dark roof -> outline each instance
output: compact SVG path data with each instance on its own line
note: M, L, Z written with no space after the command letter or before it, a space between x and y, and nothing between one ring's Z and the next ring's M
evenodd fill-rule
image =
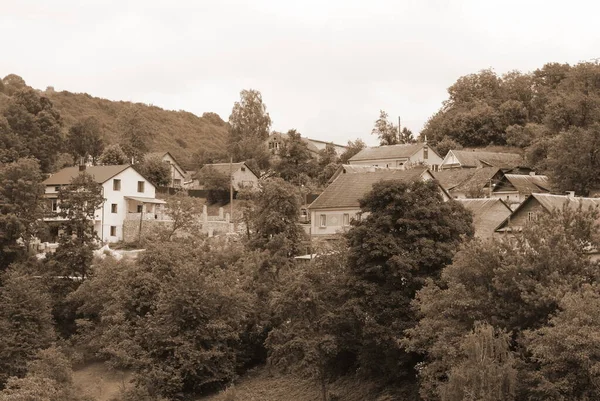
M92 166L86 167L85 172L94 177L95 181L101 184L132 166L128 165L108 165L106 166ZM64 185L69 184L72 180L74 178L80 174L79 166L73 167L66 167L51 176L42 183L45 185Z
M455 199L473 214L473 225L475 229L475 236L481 238L490 238L493 234L497 226L510 215L512 212L509 206L500 199L494 198L483 198L479 199Z
M364 148L358 153L348 160L351 161L372 160L402 158L409 158L422 148L425 144L421 142L410 144L403 144Z
M543 208L549 212L556 210L560 210L564 207L574 210L578 209L580 207L586 210L590 208L600 207L600 198L592 198L578 197L563 195L533 193L513 211L510 217L506 219L498 225L496 230L499 230L505 227L509 223L509 218L517 214L531 202L538 201Z
M257 177L259 176L243 162L239 162L237 163L222 163L206 164L196 173L196 177L198 177L210 170L229 176L230 172L235 172L239 170L242 166L246 167L250 171Z
M350 174L342 174L322 192L320 196L309 206L309 209L338 208L356 208L360 207L359 200L365 196L370 191L375 183L385 180L401 180L405 182L410 182L418 179L428 170L425 168L418 167L409 170L391 169L380 171Z
M527 194L545 192L550 192L550 186L549 181L547 176L543 175L530 175L508 174L503 175L517 191L522 194Z
M389 167L382 167L362 165L357 165L341 164L336 171L328 181L328 184L332 182L336 179L342 174L352 174L359 173L374 172L384 170L389 170Z
M432 173L436 179L440 182L440 185L449 191L461 191L473 189L477 190L482 189L488 184L490 179L496 175L501 170L497 167L484 167L476 169L447 169Z
M521 155L514 153L487 152L483 151L452 150L451 151L459 162L462 167L480 167L484 165L503 168L509 168L518 166L523 164L524 161Z

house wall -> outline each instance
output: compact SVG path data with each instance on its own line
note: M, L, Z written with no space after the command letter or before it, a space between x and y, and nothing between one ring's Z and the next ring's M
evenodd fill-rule
M254 188L258 187L258 177L247 167L243 166L233 173L233 186L236 191L242 187L246 187L250 186ZM243 168L246 171L242 171Z
M528 195L522 194L516 191L494 191L490 197L496 199L501 199L510 205L515 204L520 204L526 199Z
M526 204L521 207L516 213L512 215L509 226L515 228L522 227L526 225L529 221L529 213L535 213L535 215L539 217L547 212L535 198L534 198Z
M123 225L128 213L128 202L125 198L126 196L155 198L155 187L136 171L132 168L128 168L103 184L103 195L106 200L103 205L102 209L99 209L96 214L101 218L97 228L97 232L102 241L115 242L123 240ZM121 191L113 191L113 182L116 178L121 180ZM138 181L144 181L144 192L137 192ZM152 212L155 205L146 204L144 208L144 212ZM110 226L116 226L116 236L110 236ZM111 213L111 204L117 204L117 213Z
M440 169L443 169L460 167L460 163L453 153L452 151L449 151L440 164Z
M311 234L316 236L325 235L331 235L344 232L348 230L351 226L343 226L343 214L349 214L349 221L356 218L358 213L360 213L360 208L342 208L335 210L327 210L323 209L319 210L311 210ZM324 227L320 225L321 219L321 215L326 215L326 224Z
M421 163L425 163L431 167L435 170L442 164L443 159L436 154L432 149L428 147L428 152L427 158L424 157L425 147L424 147L410 157L410 162L417 164Z
M168 153L163 156L162 161L168 163L171 171L171 179L170 186L173 187L182 186L186 177L182 174L183 170L173 158ZM176 184L176 180L180 180L178 185Z
M353 161L349 161L350 165L373 166L395 168L404 168L404 165L409 162L412 164L427 164L435 171L442 162L444 160L436 154L431 148L428 148L427 160L425 157L425 148L421 148L420 150L408 158L402 157L379 159L372 159Z
M369 166L373 166L395 168L402 168L405 163L410 160L407 158L390 158L386 159L373 159L353 161L349 161L350 165Z

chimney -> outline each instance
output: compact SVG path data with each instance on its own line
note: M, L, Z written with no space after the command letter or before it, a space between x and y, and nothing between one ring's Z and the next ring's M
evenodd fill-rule
M571 199L575 198L575 191L568 191L566 192L567 198Z

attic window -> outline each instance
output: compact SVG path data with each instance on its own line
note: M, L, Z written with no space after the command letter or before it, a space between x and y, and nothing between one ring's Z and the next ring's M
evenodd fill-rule
M424 159L428 159L428 148L424 148L423 151L423 157Z
M245 167L241 167L241 171L244 172L246 171L246 168Z
M535 221L537 220L537 216L535 212L528 212L528 221Z

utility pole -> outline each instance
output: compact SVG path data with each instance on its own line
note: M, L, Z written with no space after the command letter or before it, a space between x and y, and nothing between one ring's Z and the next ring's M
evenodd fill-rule
M230 156L230 167L229 171L230 179L230 224L233 224L233 185L232 156Z

